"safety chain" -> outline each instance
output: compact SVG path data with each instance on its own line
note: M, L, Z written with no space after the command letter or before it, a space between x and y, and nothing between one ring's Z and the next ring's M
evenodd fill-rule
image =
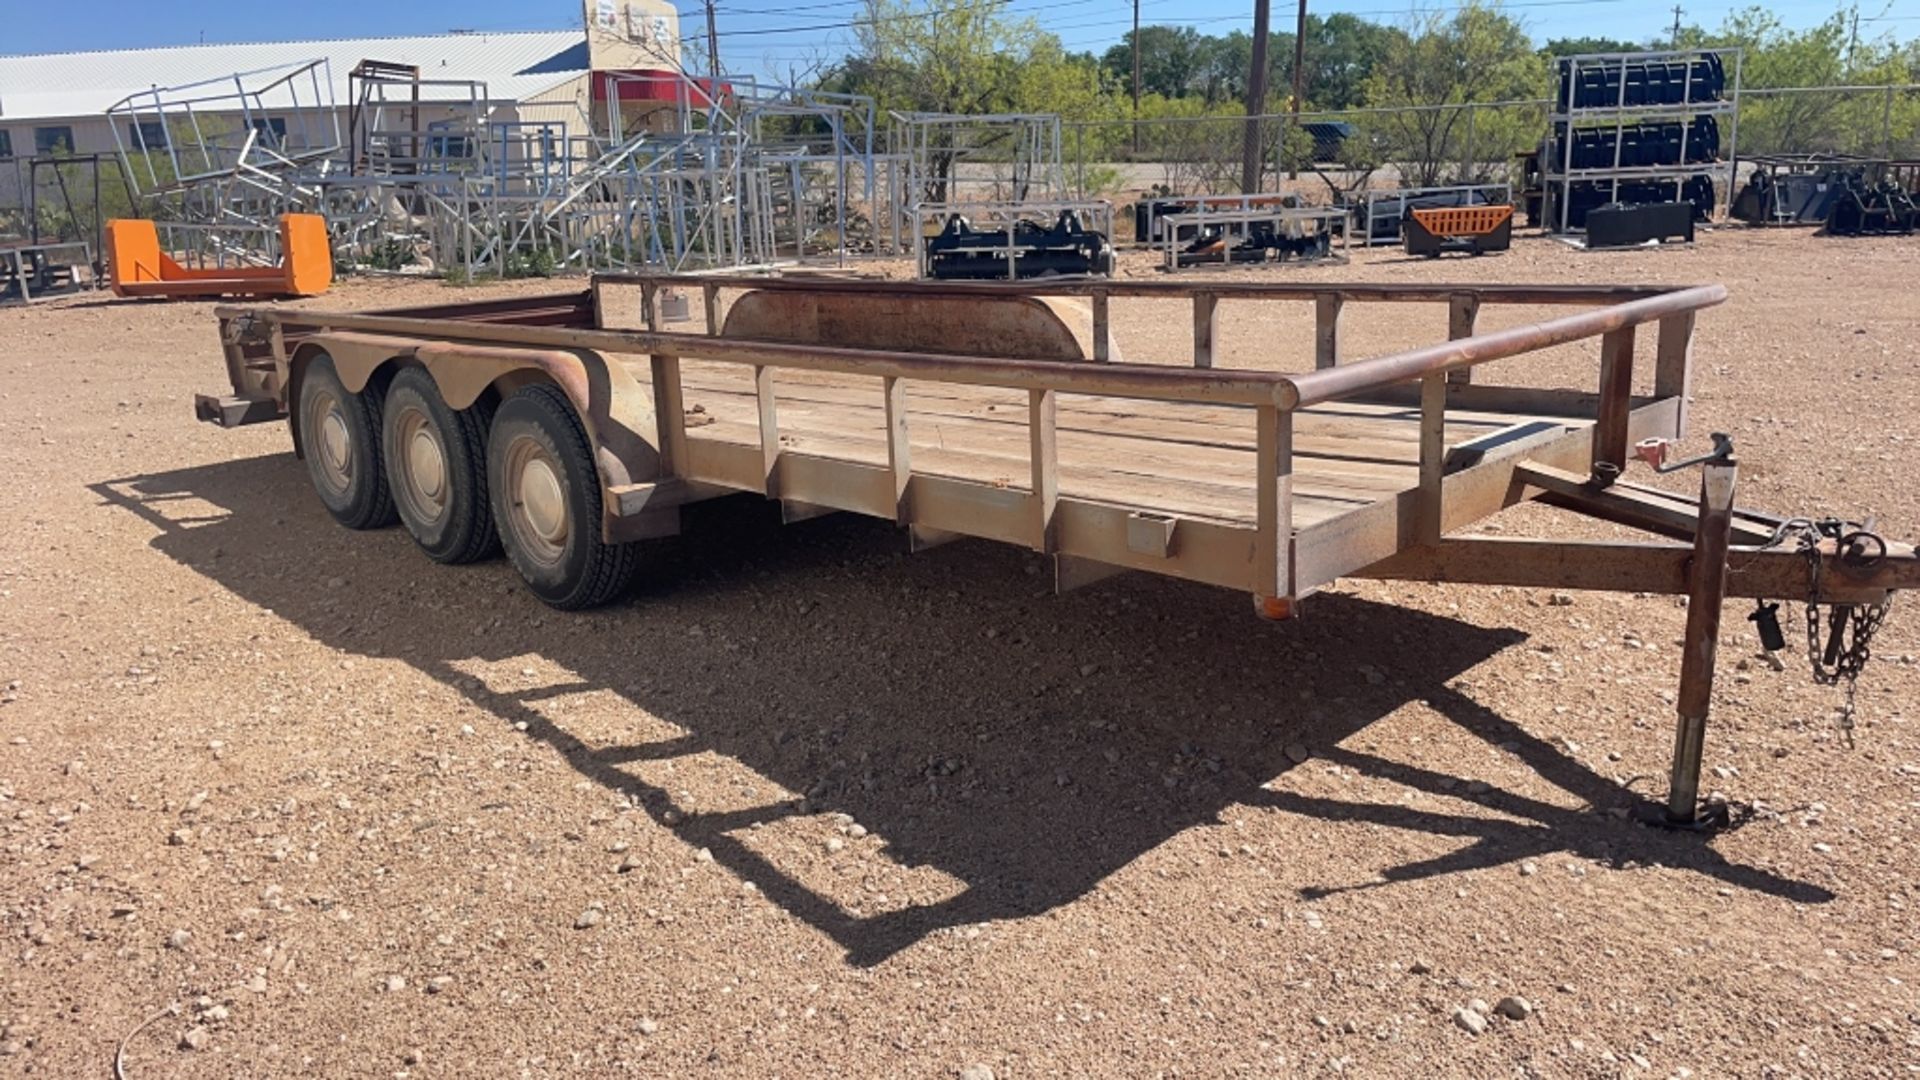
M1773 546L1792 534L1809 567L1809 590L1804 602L1808 657L1814 679L1819 685L1832 686L1845 682L1845 701L1837 722L1848 747L1853 748L1858 677L1871 658L1871 640L1884 623L1892 605L1892 592L1881 602L1865 604L1832 604L1824 614L1818 601L1823 563L1819 548L1822 539L1833 539L1839 557L1863 568L1873 566L1886 554L1886 542L1874 533L1830 517L1818 522L1797 518L1782 524L1766 546ZM1822 623L1826 624L1824 650Z

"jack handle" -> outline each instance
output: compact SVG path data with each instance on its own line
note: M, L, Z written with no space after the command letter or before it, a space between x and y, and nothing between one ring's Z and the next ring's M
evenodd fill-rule
M1724 463L1732 458L1734 449L1731 436L1724 433L1712 433L1713 449L1705 454L1677 461L1668 462L1668 452L1673 443L1669 440L1657 438L1644 439L1636 444L1634 456L1654 469L1655 473L1666 474L1701 465Z

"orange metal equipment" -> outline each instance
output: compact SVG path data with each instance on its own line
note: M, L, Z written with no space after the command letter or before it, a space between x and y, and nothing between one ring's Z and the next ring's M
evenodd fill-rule
M192 269L181 266L161 250L155 222L141 219L117 219L106 223L106 244L111 288L118 297L200 298L226 296L266 298L312 296L324 293L332 282L332 261L324 217L311 214L285 214L280 221L282 260L280 266Z
M1423 255L1431 258L1447 252L1461 252L1476 255L1488 252L1509 250L1513 210L1511 204L1469 207L1413 209L1404 224L1404 249L1410 255Z

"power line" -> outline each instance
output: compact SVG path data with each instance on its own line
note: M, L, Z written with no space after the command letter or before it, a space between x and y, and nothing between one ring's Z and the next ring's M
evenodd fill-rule
M873 24L873 20L859 18L805 25L762 28L731 32L741 36L768 36L846 30ZM1141 31L1155 27L1214 26L1225 23L1251 24L1250 14L1165 18L1141 23ZM1501 6L1506 9L1558 8L1616 6L1630 0L1511 0ZM1048 32L1131 27L1131 20L1125 17L1063 22L1043 22L1041 28ZM987 0L981 7L1006 9L1011 14L1076 7L1102 0L1070 0L1011 8L1015 0ZM1115 42L1112 36L1062 38L1063 48L1080 49ZM1408 14L1405 7L1335 12L1358 17L1397 16ZM835 3L783 9L751 9L753 13L804 10L812 8L865 4L867 0L839 0ZM936 17L942 13L921 11L880 17L887 22ZM1463 3L1417 9L1423 13L1444 14L1464 10L1473 5ZM1887 15L1861 18L1861 22L1919 20L1920 15ZM841 42L829 38L820 40L821 48L842 48ZM1143 0L1143 6L1168 3L1174 0ZM748 8L735 11L722 7L721 11L731 14L748 14ZM687 40L698 41L705 35L690 35Z
M787 33L798 33L837 29L847 29L861 26L940 17L945 12L921 11L902 13L874 18L858 18L842 21L806 25L763 28L730 32L736 36L766 36ZM1007 8L1006 15L1025 15L1032 12L1084 6L1106 0L1058 0L1054 2L1017 7L1010 7L1016 0L983 0L978 9ZM690 42L700 40L704 35L685 35L682 40ZM1147 0L1148 3L1167 3L1173 0ZM727 11L728 14L745 14L738 11ZM1584 0L1584 2L1602 2L1602 0Z
M744 9L722 8L725 13L731 15L782 15L810 11L850 7L866 7L869 0L834 0L828 3L800 5L778 8L754 8Z
M767 35L850 28L876 23L938 17L941 12L912 12L882 17L878 20L862 19L800 26L780 27L736 32L742 34ZM1622 4L1629 0L1512 0L1502 8L1547 8ZM1235 14L1221 16L1163 19L1142 26L1207 25L1231 22L1251 23L1251 16ZM1084 22L1042 24L1042 29L1049 31L1130 25L1128 19L1100 19ZM1059 3L1039 5L1018 9L1018 13L1081 5L1095 0L1065 0ZM1405 14L1405 8L1338 12L1358 17ZM1472 4L1420 9L1426 12L1443 13L1467 10ZM1001 7L1012 0L986 0L981 7ZM692 35L685 40L698 40L701 35Z
M1235 22L1251 24L1251 16L1235 14L1221 16L1163 19L1144 25L1142 30L1156 26L1193 26ZM1629 0L1518 0L1502 5L1506 8L1615 5ZM1078 23L1042 25L1044 30L1052 31L1129 25L1126 20L1105 19ZM1396 8L1371 11L1339 12L1357 16L1405 14L1405 9ZM1472 5L1464 5L1456 7L1427 8L1422 11L1441 13L1465 10Z

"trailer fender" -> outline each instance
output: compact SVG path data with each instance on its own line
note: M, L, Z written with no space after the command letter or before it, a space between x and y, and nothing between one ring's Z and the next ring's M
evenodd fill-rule
M427 369L446 403L457 410L469 407L491 387L507 394L531 381L549 381L567 395L589 436L603 490L663 480L660 455L655 442L657 427L651 389L638 383L624 367L594 350L519 348L341 332L316 335L301 343L294 356L292 399L297 400L299 378L307 360L319 352L330 355L345 387L361 393L386 364L416 363ZM618 517L614 499L604 499L603 532L609 539L632 539L625 534L641 525ZM660 523L649 523L647 535L659 531ZM297 425L297 408L289 412Z

